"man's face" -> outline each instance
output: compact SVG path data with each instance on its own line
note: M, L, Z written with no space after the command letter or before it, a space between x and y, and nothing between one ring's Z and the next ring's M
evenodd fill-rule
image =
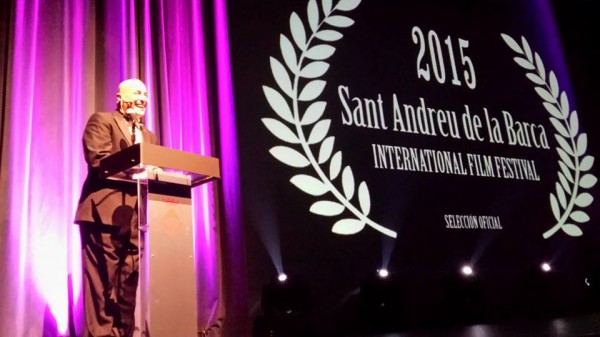
M137 115L144 116L148 100L148 92L144 83L136 79L122 81L119 87L119 91L117 94L117 98L120 103L121 111L125 113L133 113Z

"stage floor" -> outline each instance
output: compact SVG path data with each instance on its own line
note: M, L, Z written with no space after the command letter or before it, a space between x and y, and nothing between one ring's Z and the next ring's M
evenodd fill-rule
M353 334L351 333L347 336L358 337L470 337L600 337L600 313L586 315L560 318L545 320L526 320L492 324L482 324L459 327L452 327L433 329L421 329L410 331L391 333L365 334L361 333Z

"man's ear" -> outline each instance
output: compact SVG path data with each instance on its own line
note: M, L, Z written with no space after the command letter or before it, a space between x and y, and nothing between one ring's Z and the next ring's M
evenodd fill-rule
M117 103L120 103L122 100L121 94L119 93L116 94L117 99Z

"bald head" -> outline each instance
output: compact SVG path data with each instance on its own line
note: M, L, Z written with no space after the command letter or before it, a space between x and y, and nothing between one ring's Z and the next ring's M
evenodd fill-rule
M123 113L135 114L141 116L145 114L148 98L148 94L147 89L144 83L138 79L127 79L119 84L117 96L117 101L118 109Z

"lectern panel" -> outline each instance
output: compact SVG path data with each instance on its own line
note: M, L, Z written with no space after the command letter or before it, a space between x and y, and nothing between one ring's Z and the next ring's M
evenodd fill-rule
M192 212L192 203L190 198L154 193L150 192L148 196L148 217L151 221L142 236L144 243L144 252L148 252L149 256L142 256L143 265L141 282L146 282L139 288L146 292L144 296L146 312L141 314L147 316L138 321L145 323L140 330L148 332L153 336L196 336L198 329L197 323L196 278L194 258L194 240Z

